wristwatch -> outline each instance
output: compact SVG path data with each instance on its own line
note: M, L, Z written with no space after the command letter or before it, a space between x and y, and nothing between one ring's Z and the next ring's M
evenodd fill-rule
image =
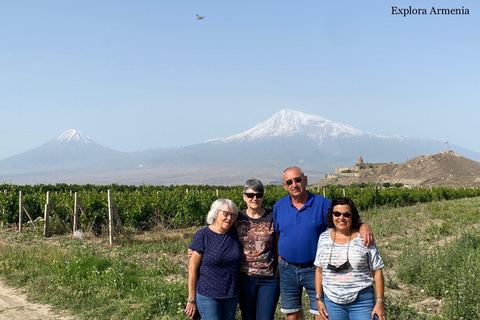
M324 301L324 297L321 295L316 295L315 298L315 302L322 301Z
M191 298L187 298L187 303L197 304L196 303L196 299L195 298L189 299Z

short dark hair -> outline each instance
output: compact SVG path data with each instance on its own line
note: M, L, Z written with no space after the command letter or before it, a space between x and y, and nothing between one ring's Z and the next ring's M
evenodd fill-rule
M333 200L327 212L326 222L329 227L334 228L335 226L333 222L333 208L338 205L349 205L351 209L352 217L352 224L351 228L354 229L359 229L362 223L356 206L352 199L347 197L340 197Z
M243 192L244 193L247 191L245 190L251 189L256 192L260 193L264 193L264 187L261 181L257 179L250 179L245 182Z

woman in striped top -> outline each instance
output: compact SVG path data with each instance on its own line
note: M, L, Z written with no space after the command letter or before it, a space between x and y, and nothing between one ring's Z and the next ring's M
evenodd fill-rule
M361 224L359 213L354 203L350 198L343 197L333 200L327 214L327 223L331 228L320 235L318 243L315 264L317 266L315 282L317 307L322 318L332 320L355 320L386 319L386 312L383 304L384 292L384 279L381 269L384 265L375 243L367 248L363 246L363 240L359 235L358 230Z

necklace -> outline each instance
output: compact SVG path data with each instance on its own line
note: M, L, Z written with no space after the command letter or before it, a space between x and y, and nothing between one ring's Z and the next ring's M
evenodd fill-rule
M350 268L351 266L350 262L349 261L349 248L352 234L350 234L349 240L347 248L347 258L346 262L339 266L338 267L331 264L332 255L334 244L335 246L336 233L335 231L333 241L330 253L329 262L326 268L335 272L339 272Z

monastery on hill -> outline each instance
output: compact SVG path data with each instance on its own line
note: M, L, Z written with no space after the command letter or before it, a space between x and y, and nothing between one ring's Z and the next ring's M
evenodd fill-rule
M364 163L363 158L360 156L355 166L351 167L339 167L335 168L335 174L326 174L325 179L331 178L346 177L360 177L361 174L372 170L373 169L377 169L379 168L393 166L393 162L383 163Z

